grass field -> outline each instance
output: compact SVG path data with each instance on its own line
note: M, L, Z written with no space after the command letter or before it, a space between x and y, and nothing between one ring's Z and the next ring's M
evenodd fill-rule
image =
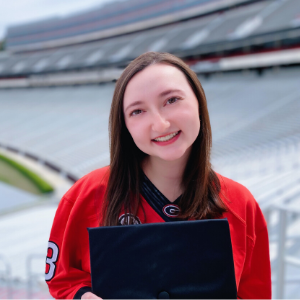
M53 190L52 186L50 185L36 174L22 165L18 163L7 157L0 154L0 181L1 181L16 187L34 194L40 194L52 192Z

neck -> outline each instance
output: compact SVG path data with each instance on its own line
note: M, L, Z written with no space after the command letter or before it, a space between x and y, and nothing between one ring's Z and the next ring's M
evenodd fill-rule
M142 168L145 174L149 179L156 187L169 201L173 202L183 193L182 178L189 154L189 150L185 155L177 160L173 161L169 161L163 160L157 157L150 156L145 159L142 165Z

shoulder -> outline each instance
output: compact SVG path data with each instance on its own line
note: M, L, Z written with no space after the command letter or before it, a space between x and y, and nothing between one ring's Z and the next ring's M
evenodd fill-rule
M245 206L245 205L249 205L252 206L256 204L256 201L251 193L246 187L239 183L233 180L219 174L217 174L218 177L220 181L221 189L221 193L224 197L225 202L232 206L233 206L238 209L239 207L241 208Z
M246 187L241 184L223 176L217 173L221 186L221 190L220 195L222 200L228 209L229 213L234 215L234 217L238 219L250 230L251 227L257 232L262 229L266 228L266 223L260 208L257 202L251 193Z
M105 167L97 169L87 174L78 180L66 193L63 198L64 199L72 203L79 199L90 198L94 198L101 195L105 193L109 177L110 170L109 166L105 166Z

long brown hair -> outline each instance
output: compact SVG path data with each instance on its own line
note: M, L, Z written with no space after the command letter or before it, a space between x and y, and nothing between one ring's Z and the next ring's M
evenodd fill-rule
M184 189L179 205L181 210L179 217L184 219L191 217L194 219L207 219L220 217L226 210L219 196L220 190L220 183L217 176L211 167L210 160L210 154L212 143L211 129L205 94L203 89L196 75L182 60L175 56L167 53L148 52L138 57L129 64L117 81L112 102L109 121L110 147L110 174L106 194L105 204L103 208L104 217L102 225L107 226L117 225L119 216L122 209L126 213L136 215L140 202L140 196L142 176L141 162L147 155L140 150L135 144L125 124L123 109L123 100L125 91L128 83L136 74L150 65L161 63L168 64L177 68L185 75L199 103L200 129L198 136L195 141L182 178L182 185Z

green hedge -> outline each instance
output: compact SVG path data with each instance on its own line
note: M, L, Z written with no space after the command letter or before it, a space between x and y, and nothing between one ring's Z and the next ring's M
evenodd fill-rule
M38 188L41 193L46 193L53 192L54 190L52 186L50 185L36 174L22 165L11 159L7 157L0 154L0 159L19 171L21 173L26 177Z

